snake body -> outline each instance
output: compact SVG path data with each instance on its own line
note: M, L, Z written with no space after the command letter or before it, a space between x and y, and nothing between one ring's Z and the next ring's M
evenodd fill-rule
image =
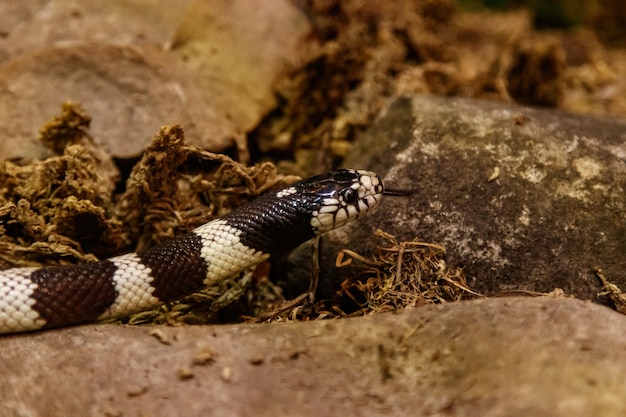
M383 185L381 178L373 172L361 170L335 170L323 175L315 176L262 196L222 217L198 227L188 234L138 253L130 253L94 263L70 266L53 266L37 268L16 268L0 271L0 333L12 333L67 326L140 312L198 291L206 286L231 277L275 255L287 253L309 239L350 222L374 207L382 199Z

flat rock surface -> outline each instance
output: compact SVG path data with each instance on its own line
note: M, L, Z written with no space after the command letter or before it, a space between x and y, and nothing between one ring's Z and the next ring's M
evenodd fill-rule
M323 276L335 276L334 282L341 282L343 270L334 267L336 253L345 246L363 253L376 244L371 232L378 228L408 241L417 240L444 245L449 266L462 267L472 289L487 294L512 291L550 292L557 287L579 298L596 300L602 286L592 270L600 267L610 280L624 290L626 283L626 119L600 118L544 109L536 109L469 99L414 96L396 99L359 141L344 164L348 167L372 169L382 175L388 187L414 190L409 197L386 197L379 208L355 223L325 236ZM302 276L302 271L296 270L294 277ZM309 251L304 249L299 253L308 256Z
M141 154L161 125L179 123L184 125L187 139L190 143L218 153L238 146L237 140L256 126L262 118L276 106L275 83L288 69L310 31L310 25L305 16L294 5L282 0L276 2L222 1L146 1L130 2L117 1L29 0L0 5L0 29L4 35L0 39L0 129L5 139L0 142L0 155L4 158L42 158L49 155L36 138L39 127L56 114L64 101L80 102L93 118L90 130L96 141L117 158L134 158ZM261 38L264 46L258 47Z
M257 416L384 415L523 416L623 416L626 412L626 318L602 306L572 299L514 298L467 301L352 319L283 324L161 328L96 325L0 338L1 416L206 416L253 415Z

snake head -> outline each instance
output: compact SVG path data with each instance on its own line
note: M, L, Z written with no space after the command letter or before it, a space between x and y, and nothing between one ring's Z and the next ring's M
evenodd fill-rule
M349 223L370 210L381 201L384 190L382 179L374 172L363 170L342 169L331 171L325 174L316 176L302 182L302 193L310 198L311 215L310 224L315 234L319 235Z
M222 218L229 226L239 231L238 239L244 246L273 255L288 253L311 238L342 226L364 214L380 202L384 189L381 178L375 173L363 170L342 169L333 171L297 182L262 196L252 202L229 213Z

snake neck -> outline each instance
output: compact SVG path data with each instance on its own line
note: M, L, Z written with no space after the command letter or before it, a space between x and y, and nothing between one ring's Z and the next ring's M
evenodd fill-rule
M227 224L240 231L239 238L242 244L254 248L271 255L283 255L288 253L315 236L310 222L311 218L309 211L304 209L300 201L296 198L288 198L278 199L270 197L264 198L263 196L250 205L244 206L228 214L222 218Z

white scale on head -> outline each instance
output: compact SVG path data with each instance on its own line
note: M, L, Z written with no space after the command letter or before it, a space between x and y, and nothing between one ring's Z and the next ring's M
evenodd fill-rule
M276 197L280 198L295 194L297 191L298 190L294 187L289 187L279 191L276 193Z
M311 225L318 235L333 229L340 227L353 220L373 207L377 204L380 198L379 192L380 182L376 174L372 172L363 170L357 170L355 172L361 176L351 185L351 188L358 191L358 200L356 204L347 204L340 195L339 199L335 198L327 198L322 201L322 206L319 211L313 212L313 216L311 219Z
M202 239L202 244L201 255L207 265L207 277L204 282L205 285L214 284L225 278L231 277L239 271L244 270L257 264L269 258L270 255L246 246L242 244L239 237L241 231L228 225L226 221L218 219L196 228L193 232Z
M42 328L47 322L32 307L36 302L31 296L37 288L37 284L33 283L29 277L37 268L16 268L0 275L0 334L3 333L25 330L34 330Z

